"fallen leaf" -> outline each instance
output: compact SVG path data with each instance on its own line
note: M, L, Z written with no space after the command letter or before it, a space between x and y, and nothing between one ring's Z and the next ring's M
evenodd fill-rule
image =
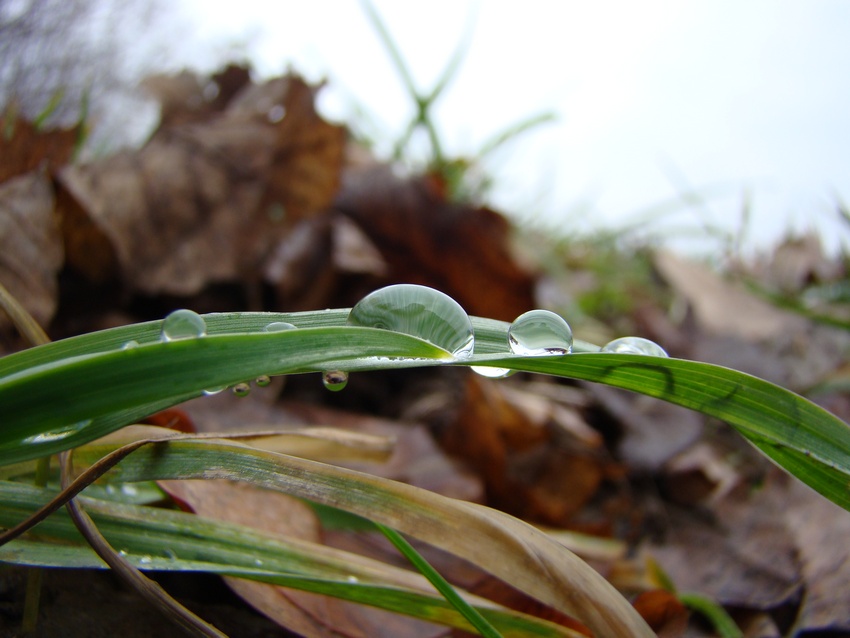
M47 327L57 308L58 300L57 275L63 264L64 254L60 231L54 212L54 200L49 178L44 172L34 172L0 183L0 281L42 327ZM0 329L10 327L9 318L0 310Z
M605 475L604 461L600 456L601 438L590 437L587 425L580 427L582 438L577 437L561 424L557 426L554 406L541 413L539 404L529 410L530 400L518 400L518 390L504 391L499 382L468 373L464 386L464 394L457 408L455 421L441 432L441 443L449 453L461 459L480 474L485 482L488 504L521 517L551 524L565 525L597 492Z
M262 261L295 220L321 211L334 197L340 169L344 130L321 120L312 108L313 89L293 75L267 83L286 87L280 98L287 111L281 121L269 121L248 108L255 87L246 87L220 116L213 119L161 129L144 148L134 152L125 152L93 164L68 167L59 175L61 211L69 247L68 260L74 267L96 281L120 276L131 289L150 294L192 295L211 283L257 278Z
M693 411L655 399L596 384L582 384L591 395L597 399L605 412L614 417L620 429L617 454L633 471L640 472L656 471L675 455L681 452L698 440L703 430L703 418Z
M0 118L0 184L14 177L23 175L40 168L53 171L63 166L71 159L81 131L79 125L71 128L44 130L37 128L32 122L17 116L14 108L8 106Z
M771 610L796 599L801 590L801 576L795 543L782 518L785 506L783 490L766 487L750 492L744 485L713 505L710 513L669 509L669 529L663 543L650 547L649 552L671 579L678 590L701 593L724 605L755 610Z
M353 220L379 250L388 267L387 277L380 285L403 282L432 286L453 297L470 314L511 321L520 314L534 307L533 293L535 277L519 264L512 250L510 225L504 217L487 208L476 208L448 202L428 186L428 179L400 178L387 166L349 168L344 172L342 188L334 204L335 208Z
M660 638L677 638L683 635L688 624L689 612L672 593L662 590L651 590L640 594L632 603L635 608Z
M781 310L754 296L742 288L724 280L706 266L680 257L669 251L660 250L654 254L654 264L662 276L690 305L700 326L709 333L733 336L756 342L766 341L795 332L801 332L806 324L804 319Z
M847 601L850 590L850 547L847 540L850 535L850 513L838 507L798 481L789 481L789 496L783 507L783 516L795 538L803 572L804 592L802 603L794 628L797 636L813 634L845 635L850 632L850 606Z

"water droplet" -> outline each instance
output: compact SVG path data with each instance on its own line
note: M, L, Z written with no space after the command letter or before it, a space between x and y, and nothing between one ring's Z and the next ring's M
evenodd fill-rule
M441 292L425 286L406 284L399 284L382 288L367 295L352 308L347 320L350 325L378 328L399 332L426 340L460 358L471 357L474 346L474 334L469 316L455 300Z
M293 324L285 322L272 322L265 326L264 331L267 332L279 332L293 329L297 329Z
M356 576L350 575L346 577L346 581L349 583L355 584L359 583L359 579Z
M202 390L205 396L213 396L220 393L224 390L226 386L221 386L219 387L210 388Z
M152 562L152 558L149 556L143 556L139 558L139 564L144 565L150 565Z
M255 566L259 567L263 565L263 561L260 559L255 559L254 562Z
M138 489L136 486L129 484L123 484L121 487L121 491L124 495L129 497L133 497L138 495Z
M280 104L276 104L269 109L267 115L268 121L271 123L277 123L283 120L286 114L286 108Z
M23 439L22 443L27 444L43 444L58 441L66 438L80 431L84 428L92 423L92 419L87 419L52 430L46 432L42 432Z
M170 313L164 320L162 325L161 336L161 341L172 341L176 340L203 337L206 333L206 325L204 319L198 314L193 311L185 309L181 309Z
M128 341L122 345L122 350L131 350L136 348L140 345L139 344L138 342L134 340L129 340L131 341Z
M127 556L127 551L123 549L122 549L118 551L118 553L119 555L125 557Z
M654 356L661 357L668 357L666 351L653 341L639 337L621 337L610 342L601 348L601 352L621 354L633 354Z
M516 372L512 369L487 366L470 366L473 371L482 376L489 378L504 378L510 376Z
M519 316L511 325L508 331L508 338L510 349L514 354L526 356L563 355L571 352L573 343L572 331L568 323L559 315L553 312L538 309L527 312Z
M348 382L348 376L347 372L338 370L327 371L322 374L322 380L324 385L328 390L336 392L345 388Z
M244 397L249 395L251 388L249 383L243 382L234 385L232 389L233 394L239 397Z
M255 384L259 387L265 387L271 384L271 378L267 375L260 375L255 380Z

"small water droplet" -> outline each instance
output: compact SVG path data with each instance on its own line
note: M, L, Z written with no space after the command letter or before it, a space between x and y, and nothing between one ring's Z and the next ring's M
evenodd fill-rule
M487 366L470 366L473 371L482 376L495 379L508 377L515 373L513 369Z
M359 583L359 579L356 576L350 575L346 577L346 581L349 583L355 584Z
M263 566L263 561L260 559L255 559L254 562L255 566L259 567L262 566Z
M126 557L127 555L127 551L123 549L122 549L118 551L118 554L123 557Z
M328 390L336 392L345 388L348 382L348 372L337 370L327 371L322 374L322 380L324 385Z
M271 384L271 378L267 375L260 375L255 380L255 384L259 387L265 387Z
M121 487L121 492L125 495L129 497L133 497L138 495L138 489L135 485L129 484L123 484Z
M138 342L134 340L129 340L131 341L128 341L122 345L122 350L131 350L136 348L140 345L139 344Z
M181 309L170 313L164 320L162 325L161 336L161 341L173 341L183 339L203 337L206 333L206 325L203 317L193 311L185 309Z
M668 357L666 351L653 341L639 337L624 337L613 340L601 348L601 352L620 354L633 354L654 356L661 357Z
M573 343L572 331L568 323L559 315L550 311L537 309L527 312L519 316L511 325L508 331L508 340L511 351L515 354L525 356L565 355L571 352Z
M295 329L297 327L290 323L284 322L271 322L265 326L264 331L267 332L278 332Z
M359 301L350 311L347 321L349 325L377 328L400 332L426 340L460 358L471 357L474 346L474 334L469 316L455 300L441 292L429 287L410 284L398 284L376 290Z
M92 419L87 419L71 424L67 425L57 429L39 433L23 439L21 443L28 444L41 444L58 441L64 439L73 435L92 423Z
M277 123L283 120L286 114L286 109L283 105L275 104L268 111L267 116L269 123Z
M249 383L243 382L234 385L232 389L233 394L238 397L244 397L249 395L251 388Z
M205 396L213 396L220 393L224 390L226 386L221 386L219 387L209 388L202 391Z
M143 556L139 558L139 564L144 565L150 565L152 562L152 558L149 556Z

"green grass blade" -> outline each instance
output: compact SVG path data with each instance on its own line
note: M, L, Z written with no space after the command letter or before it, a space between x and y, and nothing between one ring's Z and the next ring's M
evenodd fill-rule
M475 627L479 634L487 638L502 638L500 633L473 607L462 598L455 590L401 535L391 528L375 523L377 527L390 541L432 584L451 605L456 609Z
M622 596L598 573L557 542L538 530L501 512L475 504L456 500L408 485L338 467L219 440L205 439L170 439L142 447L123 459L113 471L112 480L123 481L200 478L222 478L245 481L360 515L463 557L534 597L578 619L598 634L613 637L652 636L651 630Z
M828 498L850 511L850 427L832 414L801 396L753 376L723 367L699 362L631 355L597 354L579 354L560 357L522 358L502 358L480 357L470 362L479 365L484 362L495 366L597 382L645 394L716 417L728 423L773 461Z
M0 378L0 403L3 415L3 427L0 433L0 465L42 456L80 445L152 412L203 394L205 389L220 388L264 374L282 374L333 369L366 369L382 367L382 359L410 359L405 366L445 363L452 359L448 353L424 341L402 334L366 328L342 327L318 327L267 333L213 334L200 338L168 342L146 341L130 349L118 349L64 357L62 350L47 345L10 356L17 371ZM35 367L20 366L21 361L46 360ZM42 347L52 356L45 359ZM96 341L85 346L96 347Z
M312 543L274 538L243 526L227 524L180 512L117 504L85 498L85 505L102 532L139 569L166 571L201 571L244 578L327 595L377 607L468 631L473 627L443 600L427 590L428 584L416 575L372 560ZM85 543L64 511L59 511L38 526L38 540L15 540L0 548L0 561L42 567L103 568L104 564ZM575 637L576 633L546 621L515 612L478 606L479 611L508 636ZM47 501L55 492L3 481L0 485L0 525L9 526Z

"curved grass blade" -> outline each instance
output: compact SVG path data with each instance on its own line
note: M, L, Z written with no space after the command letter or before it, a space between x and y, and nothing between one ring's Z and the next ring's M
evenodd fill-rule
M165 342L155 341L141 342L129 349L118 349L71 356L51 350L51 360L32 367L25 367L0 378L0 403L3 415L3 427L0 433L0 465L54 453L90 441L155 411L203 394L205 389L217 389L264 374L282 374L335 369L366 369L382 367L384 359L395 358L391 363L407 366L446 363L453 359L449 353L429 343L404 334L359 327L322 327L265 333L211 334L201 338ZM8 357L27 360L41 357L50 344Z
M142 570L175 571L201 571L239 577L328 595L467 630L473 628L442 599L429 590L427 583L415 574L359 556L312 543L274 538L246 527L213 521L182 512L108 503L95 499L83 498L85 507L106 537L121 550L126 559ZM59 511L39 525L38 540L15 540L0 548L0 561L46 567L103 568L104 564L82 540L65 512ZM486 600L469 597L479 612L500 629L504 636L528 636L577 638L578 634L566 628L524 614L487 606ZM0 484L0 524L8 526L48 501L56 492L8 482Z
M125 458L114 469L114 480L123 481L200 478L222 478L245 481L360 515L463 557L532 596L579 620L600 636L653 636L651 630L622 596L598 573L554 540L538 530L501 512L479 505L449 498L422 489L354 471L218 440L172 439L141 447Z
M716 417L728 423L773 461L828 498L850 511L850 426L814 403L794 393L756 377L720 366L692 361L631 355L599 354L570 355L558 357L520 358L473 357L468 364L487 365L598 382L648 395Z

